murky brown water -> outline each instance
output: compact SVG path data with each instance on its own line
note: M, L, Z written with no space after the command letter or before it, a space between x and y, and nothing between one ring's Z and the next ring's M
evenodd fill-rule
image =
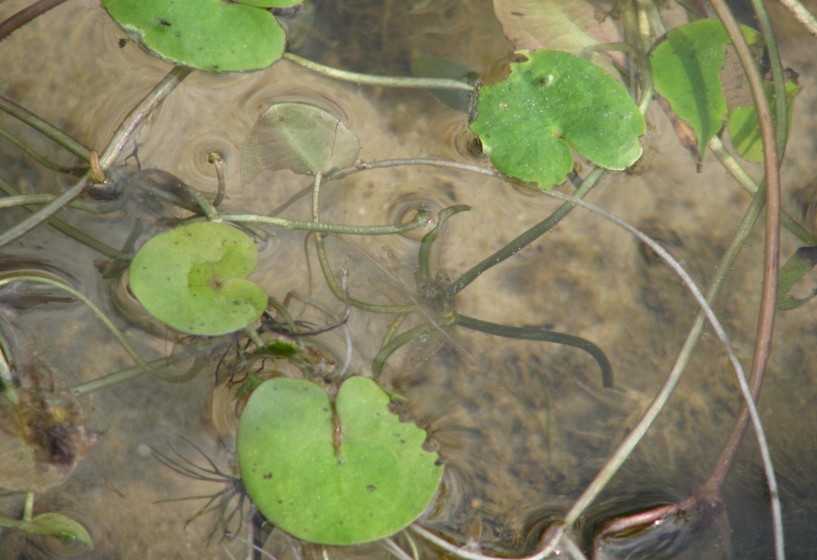
M695 303L665 266L644 258L635 239L587 212L577 210L543 239L482 276L457 298L459 312L486 320L515 325L542 326L587 337L603 348L614 366L617 387L603 390L596 364L581 352L555 345L499 339L461 329L453 332L461 351L445 347L430 360L420 361L435 340L394 355L384 379L407 397L447 463L445 500L426 524L460 538L479 520L485 549L517 555L532 550L544 525L562 516L647 406L671 365L696 312ZM214 492L213 485L183 479L151 458L149 449L187 448L182 437L196 442L226 471L231 463L230 442L219 444L208 419L209 374L179 386L146 377L79 399L97 442L67 482L36 497L38 509L70 513L90 527L97 549L87 554L12 531L0 533L0 560L16 558L229 558L216 542L206 545L210 519L184 523L199 507L189 502L153 503L158 500ZM242 186L239 154L244 137L271 100L285 96L326 97L346 111L346 124L360 137L364 161L401 157L440 157L481 162L462 153L465 118L427 94L360 87L325 79L284 61L261 73L221 76L193 73L169 98L136 136L141 166L162 169L203 190L215 191L216 177L206 159L208 151L221 150L227 158L228 207L235 212L269 213L310 182L287 171L263 175ZM68 131L88 147L101 150L124 115L170 68L133 45L118 46L123 34L94 0L72 0L0 43L1 92ZM440 243L439 270L452 279L556 208L556 202L489 178L433 168L403 167L359 173L323 186L323 221L381 225L418 200L433 208L467 203L473 210L452 217ZM649 113L644 158L633 175L609 174L588 198L662 239L700 284L707 283L749 200L709 155L700 174L658 110ZM496 73L511 52L484 0L443 2L345 2L316 8L316 25L299 46L303 55L348 69L405 74L410 56L449 56L488 76ZM739 403L736 381L714 336L706 333L684 379L663 415L586 520L588 527L614 513L685 498L706 479ZM812 305L779 316L769 380L760 404L779 471L791 558L808 558L817 545L812 529L817 515L817 420L811 376L817 356ZM23 288L0 303L2 332L17 342L20 361L36 359L50 368L59 390L132 364L84 306L40 297L24 308L13 299L32 292ZM3 269L50 266L108 311L144 355L159 356L172 351L174 343L148 334L117 313L94 263L100 256L44 226L3 250ZM392 236L327 241L334 268L348 260L351 295L405 297L419 246L414 239ZM784 174L786 203L794 214L793 193L815 176L817 122L812 114L817 68L808 55L814 43L780 14L785 62L800 72L801 87ZM770 558L770 530L765 488L753 443L748 443L725 490L735 558ZM716 307L745 365L750 361L761 273L762 235L751 236ZM261 265L253 277L274 297L309 289L301 234L277 232L261 251ZM70 182L32 167L7 143L0 144L1 177L27 192L58 192ZM131 232L134 216L65 213L65 219L119 248ZM375 355L389 319L354 312L350 324L357 362L365 369ZM0 115L0 125L68 164L69 158L14 121ZM299 557L288 540L279 536L268 547L279 558ZM371 545L360 550L332 550L331 557L385 556ZM313 271L313 298L339 308ZM307 217L310 203L305 198L287 211L289 216ZM18 515L21 496L4 497L3 511ZM27 2L7 0L0 7L2 20ZM23 218L24 211L2 211L3 228ZM785 256L798 246L784 235Z

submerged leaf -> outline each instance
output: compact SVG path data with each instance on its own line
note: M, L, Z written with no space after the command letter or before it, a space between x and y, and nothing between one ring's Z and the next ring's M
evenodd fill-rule
M268 8L298 5L301 0L254 0L238 3L219 0L102 0L103 5L112 17L129 34L137 39L149 50L160 57L176 64L214 72L263 69L282 57L285 45L285 32Z
M256 268L257 251L252 239L234 227L221 223L201 222L182 226L151 238L139 250L131 263L129 281L131 290L147 311L171 327L190 334L213 336L228 333L243 328L257 319L267 307L267 296L263 289L245 278Z
M763 149L760 132L760 128L756 108L752 107L740 107L735 109L730 113L727 123L732 145L740 156L749 162L759 162L763 160ZM785 92L787 107L787 116L789 123L788 129L791 130L791 121L793 113L793 101L799 90L798 84L790 80L785 83ZM774 98L774 84L766 84L767 97L769 98L772 115L775 115L776 102Z
M93 548L91 537L83 525L64 515L55 513L47 513L39 515L28 521L20 519L15 519L0 513L0 527L15 528L33 534L49 536L80 543L89 548Z
M788 294L794 285L804 276L812 270L817 263L817 247L800 247L787 261L781 268L779 272L779 279L776 305L778 309L786 311L798 308L817 296L817 290L813 290L811 294L804 298L796 298Z
M298 103L278 103L269 107L254 124L242 147L242 182L248 183L263 170L289 169L298 174L315 175L319 173L325 175L333 171L351 166L357 161L360 145L356 135L338 119L326 111L313 105Z
M614 2L578 0L494 0L494 11L506 35L518 50L539 50L544 49L559 50L579 55L586 49L595 45L614 42L622 40L615 23L608 15L614 8ZM595 54L592 60L610 72L616 72L611 62L600 54Z
M413 424L403 422L389 410L390 396L371 379L351 376L340 386L335 403L331 403L325 390L308 380L281 378L265 381L253 392L242 413L237 435L237 454L243 483L253 502L269 522L297 538L319 544L350 545L384 538L404 528L420 515L436 493L443 471L436 454L423 450L426 433Z
M570 146L596 164L609 169L622 169L633 164L640 157L642 150L638 139L645 131L645 121L629 94L619 83L594 64L580 57L559 51L522 52L529 59L525 62L511 64L511 76L496 85L480 88L476 119L470 127L480 138L484 149L496 167L506 175L526 181L536 181L543 190L564 181L573 164Z

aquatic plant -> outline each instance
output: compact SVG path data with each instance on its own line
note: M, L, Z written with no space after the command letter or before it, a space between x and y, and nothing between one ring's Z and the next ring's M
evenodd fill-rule
M193 518L215 510L221 536L236 536L228 527L238 510L242 523L245 491L266 521L251 523L255 541L269 535L273 524L305 546L350 545L379 540L400 559L413 555L388 537L410 528L400 536L413 547L412 533L457 557L479 559L492 556L451 543L423 526L423 513L437 493L445 467L437 453L426 449L427 432L391 412L401 397L389 392L382 374L397 349L435 334L457 347L457 326L501 337L550 342L579 348L597 361L605 388L613 385L612 366L602 349L584 338L543 328L493 323L458 312L456 297L482 274L532 245L578 205L612 217L582 200L608 171L632 167L641 155L646 112L658 92L682 142L700 163L707 147L754 198L705 297L669 253L629 225L618 222L673 266L702 308L660 393L595 479L560 521L546 529L537 550L526 558L546 558L558 549L577 559L588 552L600 559L642 551L668 539L681 542L702 526L722 526L724 511L720 491L751 417L767 476L778 559L783 557L783 534L774 474L755 403L769 353L775 305L788 309L807 302L788 295L790 288L814 266L808 250L795 253L778 287L779 157L784 151L796 83L785 79L765 12L757 2L760 32L738 27L720 0L713 2L719 19L701 19L666 32L658 7L650 3L625 3L618 15L624 28L623 42L599 45L576 11L544 1L537 12L514 11L512 1L496 1L497 13L524 61L510 63L510 76L492 85L482 85L461 67L450 65L451 78L417 67L426 77L375 76L328 67L285 51L285 36L272 8L294 6L293 0L204 4L102 0L106 9L132 38L162 58L178 65L129 113L101 154L1 96L0 107L84 161L80 167L57 166L19 139L6 135L38 163L75 175L73 185L61 194L23 194L1 181L4 208L27 207L33 214L0 234L0 247L22 238L45 222L109 259L102 268L106 279L128 272L128 287L147 312L171 329L178 351L168 358L144 359L98 304L60 278L21 270L3 273L0 288L23 283L47 284L86 304L138 365L74 386L69 393L75 397L115 386L147 373L158 379L184 383L215 362L219 384L226 385L238 426L236 452L240 473L226 475L209 460L204 470L157 453L160 461L183 474L224 485ZM214 197L178 180L170 190L148 185L146 192L157 194L154 230L146 240L141 221L154 218L142 213L123 247L113 247L54 217L58 211L110 213L126 207L138 181L122 179L113 167L140 125L191 71L257 70L283 59L331 77L372 86L419 88L458 94L448 102L471 110L469 124L495 168L431 159L360 162L361 142L340 116L306 103L272 103L248 132L242 151L242 177L246 183L262 172L285 170L310 177L311 206L307 219L231 212L221 155L210 153L218 188ZM456 203L433 214L421 209L405 222L374 225L325 223L321 218L321 189L351 174L405 165L429 165L538 184L543 191L570 178L577 188L571 196L553 193L564 205L453 279L432 272L431 252L444 242L442 229L470 206ZM746 405L703 489L687 499L605 521L592 537L594 549L582 551L573 533L580 518L643 437L677 385L706 320L713 326L735 369ZM423 228L411 281L403 286L404 301L384 304L349 287L347 266L336 272L325 236L390 235ZM711 306L764 205L768 238L760 318L749 383ZM250 278L257 263L256 243L276 228L301 231L314 249L331 302L292 292L279 302ZM735 47L749 78L754 104L727 112L719 74L729 44ZM347 325L352 311L389 317L375 357L363 366L353 363L355 343ZM52 513L33 516L29 492L22 520L3 515L0 525L91 542L81 525ZM568 17L565 46L526 43L518 31L533 20L534 27ZM736 154L764 164L765 182L756 185L717 136L726 122ZM60 420L41 419L18 424L26 450ZM772 83L762 83L750 47L764 42L772 67ZM4 412L23 417L10 373L3 378ZM343 352L331 358L315 337L337 329L343 336ZM781 222L806 245L817 242L796 220L784 215ZM322 314L321 325L305 321L290 308L295 300ZM0 28L0 39L32 17L29 12ZM573 150L587 158L594 168L585 173L574 166ZM694 522L676 527L667 521L681 517ZM625 52L627 57L605 58L601 52ZM234 496L240 495L238 508L226 513ZM78 200L81 193L91 193L96 200ZM44 410L44 399L29 401ZM247 545L261 555L258 542Z

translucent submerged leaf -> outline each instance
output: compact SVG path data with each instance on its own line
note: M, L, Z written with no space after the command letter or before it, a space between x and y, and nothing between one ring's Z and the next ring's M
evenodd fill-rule
M268 8L299 5L300 0L252 0L240 3L215 0L102 0L103 6L125 31L139 41L149 50L160 57L176 64L214 72L263 69L282 57L285 45L285 32Z
M242 328L259 318L267 306L267 297L263 288L245 278L254 270L257 263L257 251L252 239L237 229L225 224L202 222L182 226L151 238L139 250L131 263L129 281L131 291L151 314L173 328L187 333L212 336L228 333Z
M665 40L655 47L650 57L654 76L655 90L668 101L673 112L681 119L692 126L697 136L696 148L700 157L711 139L722 127L727 114L727 106L720 78L720 73L725 61L726 47L731 42L722 24L717 19L702 19L679 27L669 32ZM750 28L742 26L744 36L750 45L758 42L759 34Z
M56 513L47 513L36 516L29 521L15 519L0 513L0 527L16 528L32 534L50 536L83 544L88 548L93 548L91 538L84 526L70 518Z
M600 1L574 0L494 0L494 11L506 36L510 39L516 49L532 50L551 49L580 54L587 48L597 44L610 43L622 40L614 19L606 16L614 9L615 2L604 0ZM610 72L615 72L614 66L602 54L595 54L592 60Z
M242 147L242 182L248 183L264 170L288 169L298 174L313 175L320 173L325 175L333 171L352 166L357 160L361 148L357 136L338 119L322 109L312 105L297 103L278 103L269 107L254 124Z
M443 471L436 454L423 450L426 433L412 423L405 423L389 411L390 396L370 379L351 376L340 388L334 405L321 387L306 380L282 378L265 381L253 392L240 418L237 440L237 454L243 483L254 503L272 524L300 539L319 544L350 545L384 538L404 528L420 515L436 493Z
M521 52L529 59L525 62L511 64L512 74L500 83L480 89L476 118L470 127L482 140L483 148L497 168L506 175L526 181L536 181L543 190L564 181L573 164L570 146L595 163L608 169L623 169L636 161L643 152L638 139L645 129L644 119L630 96L619 83L594 64L580 57L560 51Z
M759 162L763 160L763 149L760 132L760 128L756 108L752 107L738 107L731 112L727 122L730 138L733 146L740 156L750 162ZM793 113L793 101L800 88L794 81L786 81L785 86L785 91L787 106L787 116L789 123L788 129L791 130L791 121ZM767 97L769 98L772 115L775 115L776 104L773 93L774 89L773 84L766 84Z

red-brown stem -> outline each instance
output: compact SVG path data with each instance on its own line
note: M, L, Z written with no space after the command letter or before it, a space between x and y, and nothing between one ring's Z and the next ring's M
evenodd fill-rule
M711 0L711 4L722 22L737 52L751 89L759 120L764 154L764 166L766 189L766 219L763 286L749 385L753 398L757 401L770 352L773 332L779 262L779 240L780 184L778 151L771 111L760 74L740 29L731 12L723 0ZM718 492L736 456L748 425L748 410L743 405L727 441L706 484L710 491Z
M67 0L40 0L16 13L4 21L0 23L0 41L27 23L55 7L65 2Z

